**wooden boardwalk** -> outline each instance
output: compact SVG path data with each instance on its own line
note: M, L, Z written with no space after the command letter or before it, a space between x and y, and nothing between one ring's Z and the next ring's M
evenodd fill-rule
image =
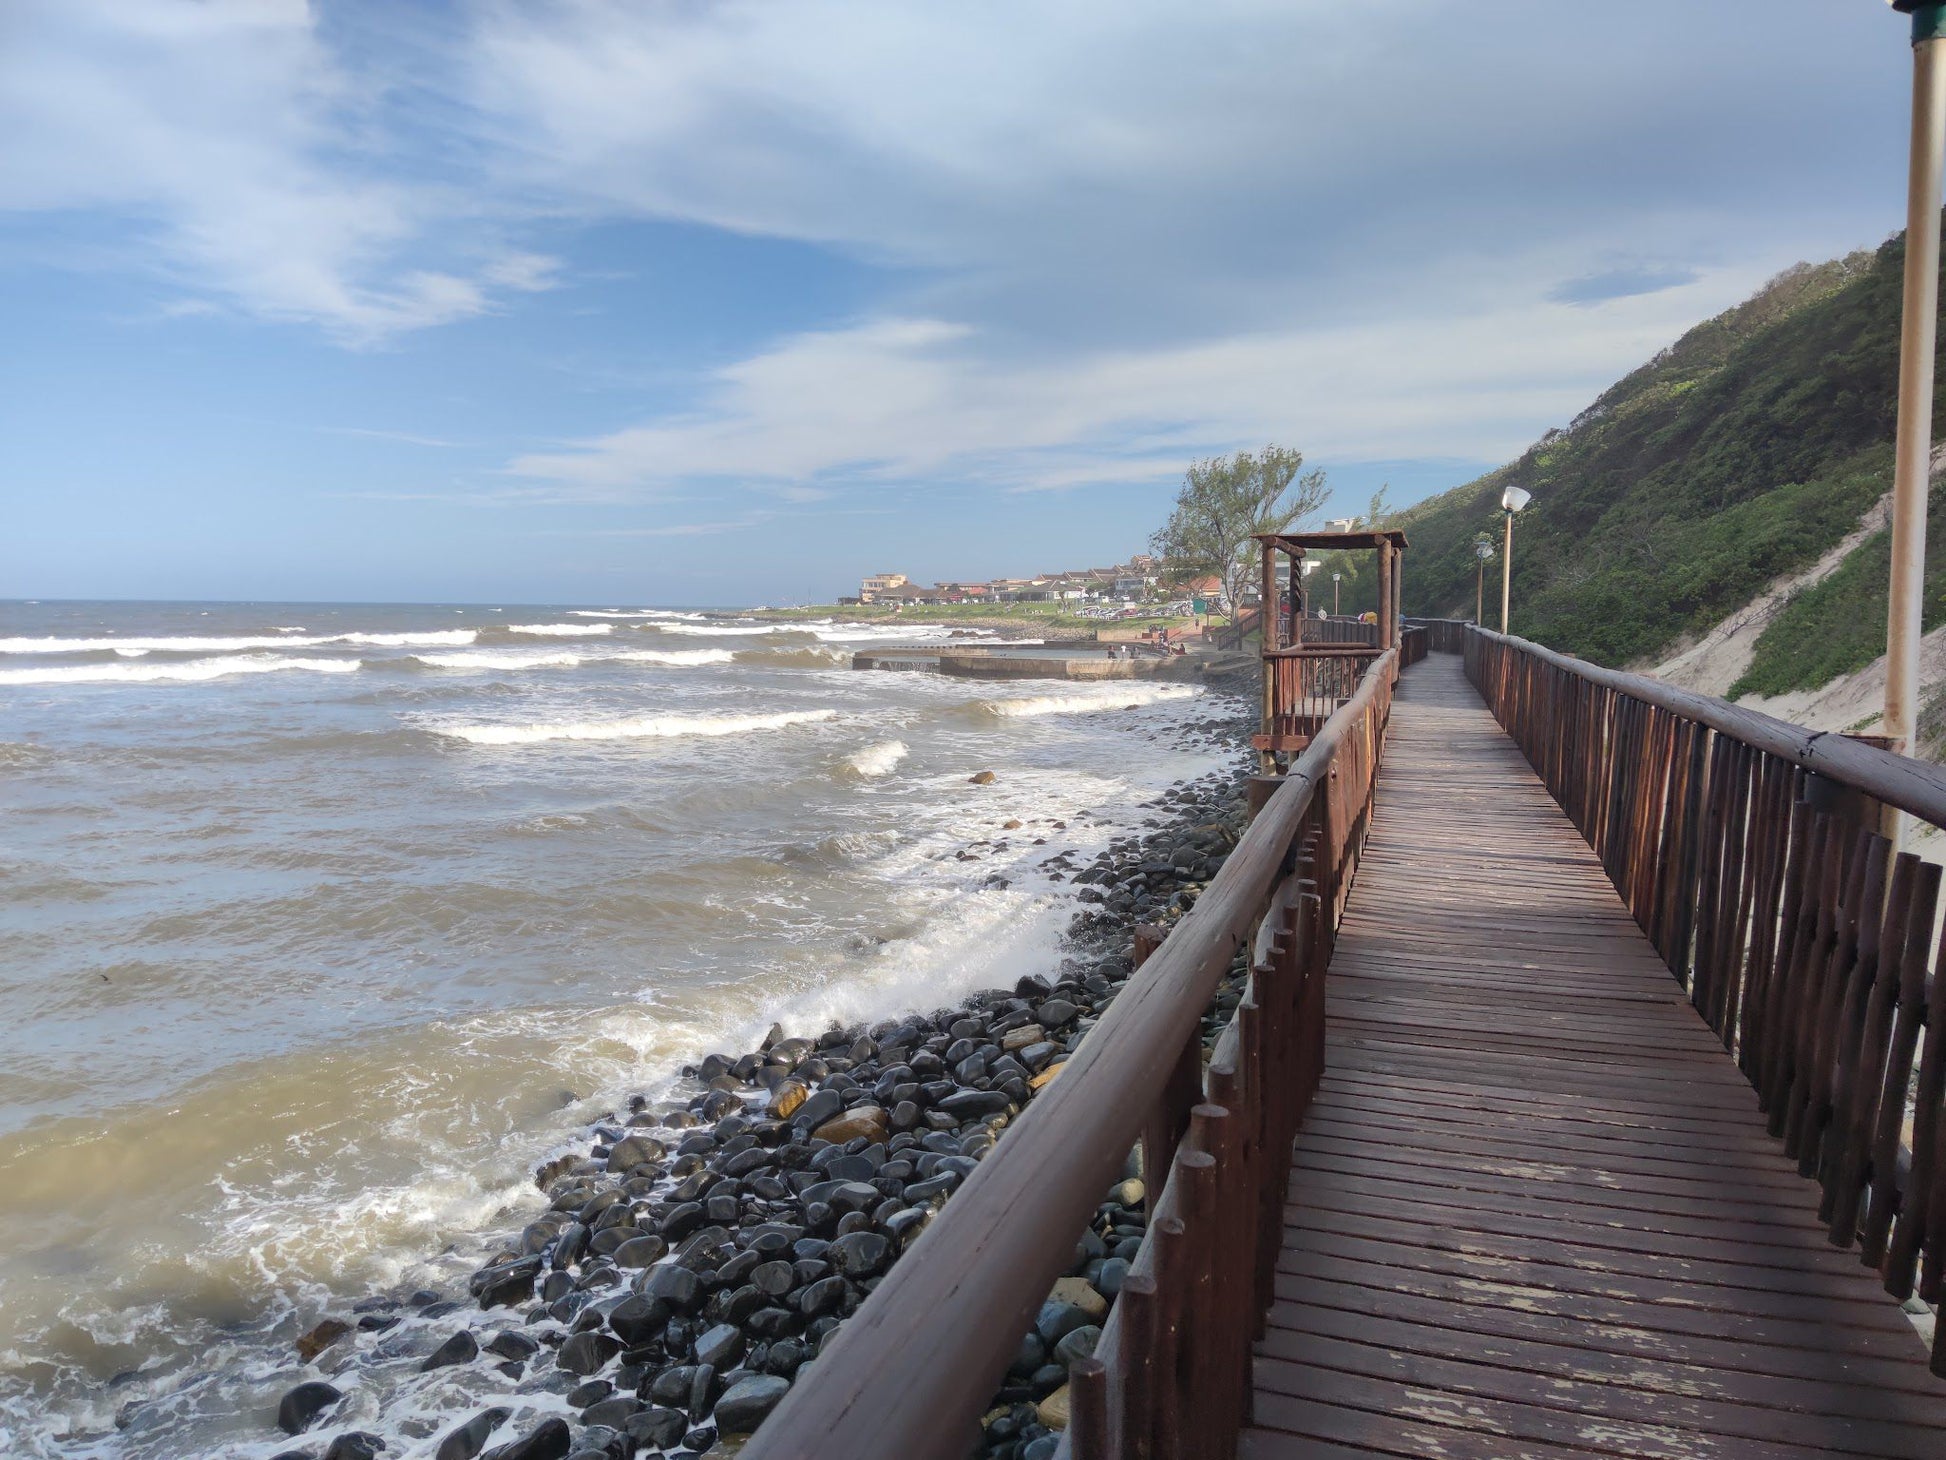
M1378 1455L1498 1460L1596 1455L1786 1460L1857 1456L1946 1457L1946 1383L1928 1373L1924 1344L1854 1251L1832 1249L1816 1216L1818 1193L1764 1132L1753 1093L1623 907L1594 856L1466 683L1456 657L1436 654L1407 673L1395 709L1376 819L1331 969L1327 1076L1297 1146L1274 1304L1255 1364L1254 1418L1239 1451L1251 1460Z

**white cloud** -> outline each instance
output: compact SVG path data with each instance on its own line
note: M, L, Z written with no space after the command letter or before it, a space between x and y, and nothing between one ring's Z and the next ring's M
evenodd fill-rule
M354 344L475 315L494 307L491 290L548 288L553 261L490 244L447 248L438 267L417 258L428 236L477 208L450 189L393 176L356 152L366 96L324 43L317 14L300 0L27 0L10 7L0 51L0 128L12 141L0 154L0 208L17 212L97 211L140 228L144 263L264 318L315 324Z
M1626 365L1648 357L1691 322L1745 295L1762 275L1722 271L1688 285L1586 305L1512 296L1474 314L1270 330L1152 348L1097 351L1058 360L1008 360L966 324L895 318L801 335L716 373L705 408L515 460L513 473L617 500L713 476L765 487L839 479L872 482L979 480L1023 491L1154 480L1176 476L1187 456L1269 438L1297 444L1317 458L1344 461L1439 456L1492 460L1518 453L1544 423L1565 423Z
M1089 0L916 6L908 0L524 0L462 7L446 22L359 0L16 0L0 23L0 208L98 213L139 226L143 261L168 275L175 314L214 307L316 326L353 345L495 311L509 296L554 288L563 266L528 245L543 227L657 218L794 240L904 267L861 320L769 342L702 376L690 410L618 412L616 431L517 458L508 469L536 485L481 494L494 502L613 501L702 480L807 502L847 481L962 480L1027 491L1169 478L1191 453L1280 438L1323 458L1502 457L1575 412L1607 382L1783 264L1870 240L1881 193L1885 228L1897 222L1898 162L1871 134L1900 61L1883 16L1818 0L1777 0L1756 28L1735 7L1652 0L1621 8L1491 0L1460 8L1415 0Z

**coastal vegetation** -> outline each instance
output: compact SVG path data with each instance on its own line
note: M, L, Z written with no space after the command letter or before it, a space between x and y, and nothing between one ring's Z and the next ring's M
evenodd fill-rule
M1151 548L1163 565L1166 579L1182 579L1210 573L1221 579L1224 597L1231 606L1241 603L1257 569L1254 535L1290 531L1315 515L1329 495L1323 471L1303 472L1303 454L1271 443L1258 452L1239 451L1230 456L1198 460L1189 467L1168 521L1151 537Z
M1803 570L1840 542L1890 486L1904 243L1901 235L1875 250L1784 271L1749 300L1702 324L1608 390L1564 430L1550 432L1513 463L1396 515L1411 539L1404 589L1408 613L1471 618L1475 602L1475 538L1498 527L1497 499L1509 484L1535 494L1520 520L1513 565L1515 632L1610 666L1647 663L1742 607L1778 576ZM1808 688L1871 659L1884 616L1885 539L1866 541L1830 579L1799 594L1775 619L1738 693ZM1928 622L1941 611L1935 586Z

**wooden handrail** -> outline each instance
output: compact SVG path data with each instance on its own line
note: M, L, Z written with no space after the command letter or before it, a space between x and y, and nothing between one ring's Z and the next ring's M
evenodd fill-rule
M1471 620L1423 618L1409 617L1403 620L1406 627L1425 630L1428 647L1432 651L1458 654L1463 652L1465 631L1471 624Z
M1333 775L1345 744L1370 782L1398 660L1390 651L1373 663L1353 697L1326 724L1252 822L1214 880L1154 954L1138 968L1053 1082L1035 1099L820 1355L809 1380L794 1387L743 1452L747 1460L855 1460L866 1455L961 1460L1052 1284L1072 1262L1073 1243L1120 1172L1170 1072L1199 1033L1201 1017L1239 949L1251 946L1273 893L1291 873L1300 838L1315 835L1314 810L1340 806L1343 796ZM1104 1404L1105 1374L1083 1369L1078 1414ZM1207 1150L1187 1143L1176 1159L1197 1171L1218 1170ZM1208 1143L1208 1122L1226 1113L1219 1108L1190 1122Z
M1946 770L1833 734L1813 731L1652 679L1594 666L1516 638L1472 628L1465 641L1466 673L1595 852L1616 888L1692 1002L1753 1086L1771 1132L1819 1188L1818 1215L1835 1247L1855 1246L1894 1297L1946 1298L1946 950L1933 954L1942 869L1898 850L1880 831L1882 805L1946 827ZM1931 1367L1946 1378L1946 1324L1937 1325Z
M1927 821L1935 827L1946 828L1946 769L1830 732L1816 731L1646 676L1604 668L1521 639L1474 626L1473 631L1483 643L1504 645L1541 663L1692 721Z

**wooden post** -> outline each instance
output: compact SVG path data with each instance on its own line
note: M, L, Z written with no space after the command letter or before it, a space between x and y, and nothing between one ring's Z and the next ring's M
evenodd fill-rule
M1305 638L1302 596L1304 553L1302 549L1285 552L1288 569L1288 600L1286 606L1287 619L1289 626L1287 641L1293 647L1301 645Z
M1402 645L1403 621L1403 551L1395 548L1393 558L1392 583L1393 590L1392 607L1392 624L1393 636L1392 645Z
M1392 594L1393 558L1392 546L1389 540L1381 540L1378 545L1378 591L1377 595L1378 647L1382 650L1393 646L1391 618L1392 606Z
M1259 615L1262 673L1262 732L1267 736L1275 733L1275 696L1273 651L1278 647L1277 616L1275 612L1275 545L1267 540L1262 543L1261 580L1261 599ZM1275 751L1265 750L1259 756L1259 772L1268 775L1276 771ZM1240 605L1232 604L1233 611L1240 613Z

